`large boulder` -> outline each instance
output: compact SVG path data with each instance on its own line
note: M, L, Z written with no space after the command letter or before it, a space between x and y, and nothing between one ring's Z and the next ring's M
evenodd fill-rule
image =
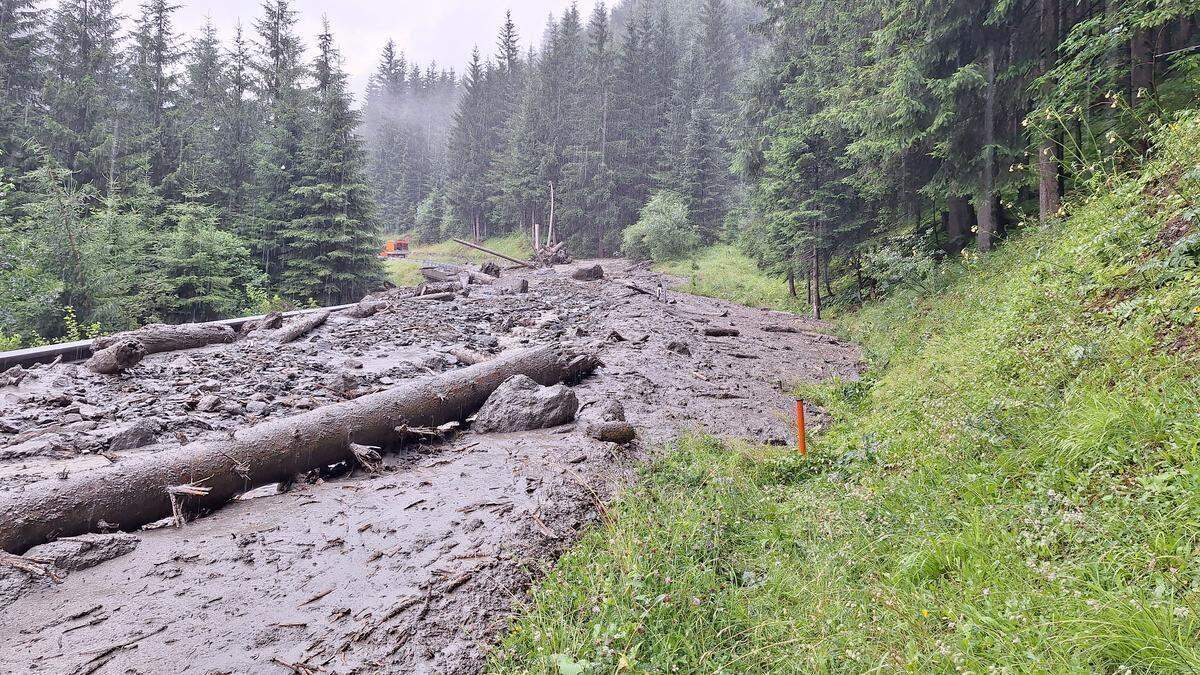
M573 421L580 404L575 394L569 387L560 384L552 387L544 387L525 375L516 375L507 380L491 394L477 415L473 428L482 432L513 432L553 427Z
M582 267L573 271L571 275L573 279L583 281L590 281L604 279L604 273L601 265L597 264L589 267Z

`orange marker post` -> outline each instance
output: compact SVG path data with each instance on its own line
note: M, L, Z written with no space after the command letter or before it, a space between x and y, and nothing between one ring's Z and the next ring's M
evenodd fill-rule
M804 403L803 399L796 399L796 414L797 440L798 448L802 456L807 457L806 436L806 425Z

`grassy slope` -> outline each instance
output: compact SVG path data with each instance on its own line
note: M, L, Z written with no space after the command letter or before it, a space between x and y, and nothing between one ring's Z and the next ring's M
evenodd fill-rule
M1200 277L1186 240L1169 251L1158 235L1176 215L1190 219L1200 188L1200 124L1178 126L1167 154L1177 156L1075 208L1068 223L1018 236L986 260L968 260L943 272L934 296L900 293L843 320L844 327L867 347L874 368L863 383L808 391L831 409L837 421L814 441L815 457L806 463L786 451L722 446L709 439L685 438L555 567L492 660L492 670L513 672L746 671L861 672L865 670L1059 672L1195 672L1200 669L1200 346L1195 315L1200 309Z
M704 249L685 260L665 263L655 266L655 270L688 279L686 283L677 289L697 295L727 299L750 307L770 307L790 311L805 312L805 298L790 298L786 287L779 280L758 270L753 261L731 245L718 245ZM804 292L802 279L800 293Z

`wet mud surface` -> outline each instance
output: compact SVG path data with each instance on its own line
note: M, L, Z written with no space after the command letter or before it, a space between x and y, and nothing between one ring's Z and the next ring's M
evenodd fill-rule
M618 261L603 261L604 280L576 281L569 276L585 263L528 273L529 293L508 295L473 287L470 296L449 302L400 301L367 320L339 317L292 345L245 342L152 356L123 376L96 376L73 364L34 369L16 386L0 387L0 492L185 442L386 388L409 379L462 366L454 352L497 353L505 348L566 340L593 345L606 365L574 388L581 405L578 421L550 429L504 434L460 433L388 456L383 473L309 476L282 492L267 487L184 526L142 530L104 561L67 572L59 583L0 568L0 672L93 673L477 672L524 591L603 509L661 443L688 429L778 443L792 441L787 390L796 382L855 376L860 363L857 348L827 335L828 326L801 318L658 289L673 281ZM614 401L621 403L640 440L625 446L593 440L584 431L587 421ZM705 330L736 328L739 336L709 337Z

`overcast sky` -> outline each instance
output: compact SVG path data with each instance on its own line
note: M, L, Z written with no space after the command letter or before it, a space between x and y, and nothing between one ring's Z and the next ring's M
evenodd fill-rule
M330 19L336 41L343 54L347 71L351 74L354 91L360 98L386 39L393 38L411 62L415 60L425 66L432 60L461 74L473 46L478 45L485 56L493 55L496 34L507 9L511 9L521 35L523 50L529 46L530 38L540 41L547 18L552 12L557 17L571 4L571 0L294 0L293 5L299 14L299 29L309 49L314 45L323 13ZM260 2L240 0L177 0L182 7L176 12L177 32L191 36L210 17L226 41L239 19L248 32L259 11ZM137 15L141 0L122 0L123 12L130 17ZM591 1L580 4L590 10Z

